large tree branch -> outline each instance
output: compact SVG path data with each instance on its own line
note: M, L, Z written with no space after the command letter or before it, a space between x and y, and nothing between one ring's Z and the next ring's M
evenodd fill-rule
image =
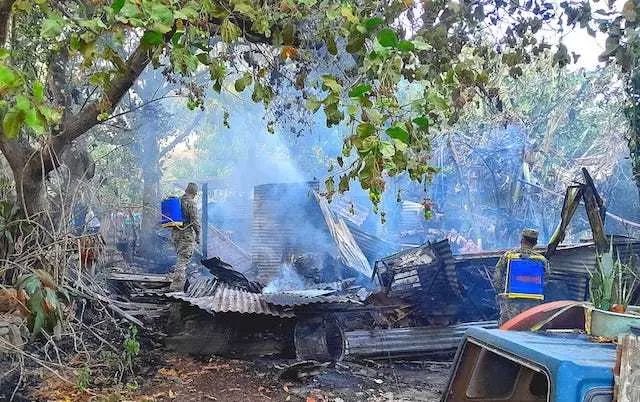
M11 15L12 6L15 0L2 0L0 3L0 46L2 46L6 43L7 35L9 27L9 23Z
M22 174L22 170L26 163L27 159L35 150L24 141L8 140L4 135L0 127L0 150L7 160L14 174ZM15 179L18 180L17 176Z
M54 137L50 144L42 149L42 154L46 155L44 168L46 174L58 166L59 162L55 157L51 158L48 154L59 155L66 145L82 135L98 123L98 116L102 113L113 109L120 101L125 94L131 87L146 67L150 61L149 54L149 50L141 44L130 56L125 63L126 69L121 76L112 83L101 100L93 102L88 105L74 116L69 117L63 124L60 133ZM31 164L33 170L32 173L37 173L40 168L39 164Z
M196 116L192 122L182 133L178 135L166 146L161 150L158 156L158 159L161 159L177 145L190 135L193 130L199 123L205 115L205 111L199 111Z

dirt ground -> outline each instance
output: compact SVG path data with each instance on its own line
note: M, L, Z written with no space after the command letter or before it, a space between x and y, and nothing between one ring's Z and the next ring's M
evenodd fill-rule
M85 400L112 401L302 401L308 402L373 401L438 401L448 378L450 364L446 362L420 361L410 362L342 362L322 369L319 374L306 378L304 382L282 380L279 376L292 361L268 359L249 361L215 358L204 361L182 356L169 355L164 359L155 359L136 381L137 387L131 384L123 389L108 389L90 388L80 393L74 385L62 383L46 375L44 381L27 399L34 400L80 401Z

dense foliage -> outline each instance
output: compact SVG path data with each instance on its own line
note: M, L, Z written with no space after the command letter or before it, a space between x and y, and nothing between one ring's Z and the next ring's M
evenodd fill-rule
M587 4L561 4L562 13L551 4L530 1L523 4L473 2L464 4L430 1L418 4L408 1L349 3L313 0L272 2L135 0L59 2L40 0L35 2L6 0L2 2L1 40L10 44L1 51L0 88L3 98L3 126L0 144L20 184L18 192L39 190L41 177L59 164L58 156L70 142L98 123L108 121L119 102L148 64L161 69L171 81L180 84L191 108L202 107L204 92L196 77L206 71L215 90L221 91L229 79L238 93L250 89L254 101L268 104L278 92L282 77L299 90L312 110L323 109L329 127L344 121L355 127L352 135L345 140L343 154L338 160L342 173L326 181L328 193L346 190L352 178L360 181L375 204L379 203L385 176L408 172L412 179L420 181L436 171L430 165L430 131L457 119L460 109L481 93L499 104L496 91L488 83L491 56L498 50L503 52L501 59L514 77L522 72L519 66L549 47L534 36L543 23L553 19L569 25L589 26L591 15ZM342 72L317 76L310 74L317 59L336 57L347 52L353 60L352 67ZM511 26L503 34L506 48L475 39L488 23L498 27ZM416 84L415 96L403 100L398 89L406 81ZM568 61L565 46L560 46L554 58L561 65ZM628 22L632 16L626 6L625 17ZM617 19L605 29L620 25Z

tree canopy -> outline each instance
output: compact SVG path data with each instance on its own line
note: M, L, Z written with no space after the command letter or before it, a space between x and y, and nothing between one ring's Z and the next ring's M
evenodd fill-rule
M610 8L592 12L589 2L555 3L529 0L524 3L480 0L462 3L428 0L418 3L408 0L347 2L328 0L286 0L276 1L228 0L181 1L173 0L53 1L4 0L0 2L0 41L6 45L0 51L0 113L3 119L0 147L12 168L19 193L38 193L48 172L60 164L60 155L73 141L95 126L126 112L119 103L148 65L160 70L176 88L175 95L185 97L191 109L204 107L203 74L215 92L231 87L238 92L251 91L252 99L267 106L281 90L293 89L312 112L322 109L329 127L345 121L354 131L345 139L336 174L326 180L327 195L348 190L351 180L359 181L376 207L385 188L385 177L406 173L415 181L426 180L437 170L430 165L431 132L457 120L463 108L481 96L499 110L502 105L497 88L491 87L490 76L503 71L515 77L522 73L522 66L552 47L536 35L543 25L562 27L579 25L595 35L596 28L608 33L606 58L614 58L625 66L626 43L621 34L637 25L636 4L630 0L620 15ZM561 44L554 51L554 62L562 66L571 61L567 47ZM487 41L487 31L499 32L498 41ZM336 60L327 72L315 67ZM22 205L28 210L39 210L31 201ZM336 61L345 56L350 60L344 67Z

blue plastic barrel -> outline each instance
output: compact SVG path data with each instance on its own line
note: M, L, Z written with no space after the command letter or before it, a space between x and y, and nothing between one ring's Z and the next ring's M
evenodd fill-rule
M169 197L161 202L161 227L177 227L183 225L183 218L180 199L176 197Z

